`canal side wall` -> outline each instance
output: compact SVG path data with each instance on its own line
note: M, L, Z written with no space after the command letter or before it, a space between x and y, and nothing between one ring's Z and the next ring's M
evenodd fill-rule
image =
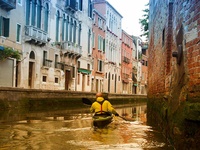
M196 0L192 0L188 1L184 0L168 0L158 1L150 0L149 29L149 42L148 75L148 105L147 103L148 111L148 119L162 129L164 133L175 147L177 149L199 149L200 139L200 1Z
M47 108L46 109L60 109L68 107L75 107L78 105L82 104L82 98L87 98L94 102L96 94L97 93L91 92L79 92L75 91L57 90L46 90L32 89L12 88L0 87L0 110L2 110L26 108L29 110L34 110ZM105 94L108 99L114 103L116 101L122 102L123 101L138 101L136 100L142 101L146 101L148 96L144 95L139 95L119 94L114 94L108 93L106 94Z

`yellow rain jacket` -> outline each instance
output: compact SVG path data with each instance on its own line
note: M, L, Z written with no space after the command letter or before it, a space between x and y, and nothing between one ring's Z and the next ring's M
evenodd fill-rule
M96 113L100 114L104 112L109 112L115 114L117 113L111 104L108 100L104 100L104 98L102 97L98 97L94 103L92 105L90 109L90 111Z

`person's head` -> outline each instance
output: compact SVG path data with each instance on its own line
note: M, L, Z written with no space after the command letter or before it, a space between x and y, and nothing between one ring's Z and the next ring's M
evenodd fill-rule
M96 94L96 99L98 97L102 97L104 95L100 92L99 92L97 93Z
M108 93L102 93L103 98L107 100L108 100Z

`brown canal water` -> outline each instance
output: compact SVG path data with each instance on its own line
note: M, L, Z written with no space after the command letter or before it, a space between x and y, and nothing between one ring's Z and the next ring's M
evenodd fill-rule
M0 112L0 149L3 150L106 150L169 150L173 150L173 147L169 145L167 141L157 129L148 125L146 115L147 117L147 107L146 103L140 103L142 104L114 105L114 106L119 114L125 117L128 121L123 120L119 117L114 117L112 122L106 128L100 129L94 129L92 126L92 115L89 111L89 108L83 107L84 108L52 111L29 112L23 113Z

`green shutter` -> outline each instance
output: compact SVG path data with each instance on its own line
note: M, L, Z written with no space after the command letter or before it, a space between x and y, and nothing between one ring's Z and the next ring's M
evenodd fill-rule
M105 52L105 39L103 39L103 52Z
M2 26L3 20L2 22L3 18L4 17L0 16L0 36L2 36Z
M9 37L9 18L4 18L4 30L5 28L4 35L5 37Z

